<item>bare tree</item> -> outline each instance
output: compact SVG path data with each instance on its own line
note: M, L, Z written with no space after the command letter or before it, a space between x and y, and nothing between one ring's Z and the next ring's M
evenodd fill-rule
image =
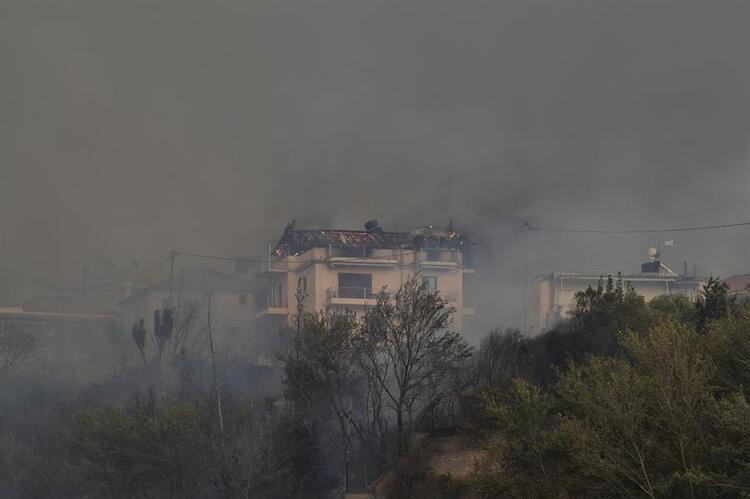
M22 371L31 367L39 352L37 338L31 333L19 325L15 324L5 324L0 326L0 378L4 377L13 372L17 372Z
M406 450L408 437L419 419L442 401L450 386L449 380L459 369L462 363L470 354L470 348L459 334L448 330L455 310L437 292L431 293L418 274L407 280L403 286L393 295L381 293L375 306L365 315L360 336L360 367L368 380L370 396L383 398L371 402L370 406L380 411L387 408L395 419L399 453Z
M212 306L213 290L208 293L207 300L207 325L209 348L210 353L213 379L213 383L215 391L220 438L223 438L224 427L221 396L221 388L219 383L212 329Z
M348 491L352 435L353 404L360 391L360 377L357 371L357 344L356 338L357 328L356 319L352 313L335 315L326 310L315 314L304 314L301 328L293 339L291 348L280 356L285 365L287 396L316 420L322 420L328 413L336 419L336 433L342 448L342 470L344 478L344 489Z

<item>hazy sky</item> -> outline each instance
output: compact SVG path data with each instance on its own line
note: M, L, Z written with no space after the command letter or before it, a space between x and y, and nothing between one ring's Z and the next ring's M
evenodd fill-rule
M299 226L358 226L376 217L386 229L445 223L452 218L478 238L518 227L525 219L539 226L632 227L722 223L750 220L750 1L562 1L202 0L1 0L0 5L0 259L7 267L75 275L82 263L98 255L155 266L169 249L224 254L257 253L295 217ZM532 271L615 269L634 271L654 237L536 236L532 238ZM750 229L678 236L673 259L699 262L720 273L750 271L747 251ZM518 243L510 238L487 242L499 261L493 279L510 281L518 276Z

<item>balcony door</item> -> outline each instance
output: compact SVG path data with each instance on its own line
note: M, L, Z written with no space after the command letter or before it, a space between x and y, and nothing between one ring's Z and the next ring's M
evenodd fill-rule
M372 274L366 273L338 273L338 296L342 298L372 298Z

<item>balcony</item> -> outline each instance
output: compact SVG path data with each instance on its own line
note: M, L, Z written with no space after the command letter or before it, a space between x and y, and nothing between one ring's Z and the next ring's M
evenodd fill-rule
M327 303L334 305L345 305L354 306L375 305L377 301L377 294L373 293L372 288L360 287L339 287L337 288L331 288L327 289Z
M271 297L264 294L258 299L259 309L255 316L256 319L260 319L266 317L278 317L287 316L289 313L289 307L285 296L277 296Z
M256 314L256 319L260 319L266 317L277 317L288 316L289 310L287 306L268 306L259 310Z
M260 270L262 274L268 274L282 272L287 272L289 269L289 263L287 259L275 259L268 257L270 258L260 263Z
M428 248L415 251L415 262L422 266L427 267L452 268L459 267L461 263L461 252L454 250L447 250L436 248L432 249Z

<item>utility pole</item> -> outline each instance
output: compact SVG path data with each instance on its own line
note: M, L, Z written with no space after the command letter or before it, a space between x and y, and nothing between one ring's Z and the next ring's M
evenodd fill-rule
M524 294L523 299L523 334L526 335L528 331L528 289L529 257L528 233L532 226L527 222L525 222L522 229L524 236L524 253L525 261L523 291Z
M178 254L175 250L171 250L169 254L170 265L169 276L169 302L171 308L173 301L174 277L174 271L175 261L178 255Z

